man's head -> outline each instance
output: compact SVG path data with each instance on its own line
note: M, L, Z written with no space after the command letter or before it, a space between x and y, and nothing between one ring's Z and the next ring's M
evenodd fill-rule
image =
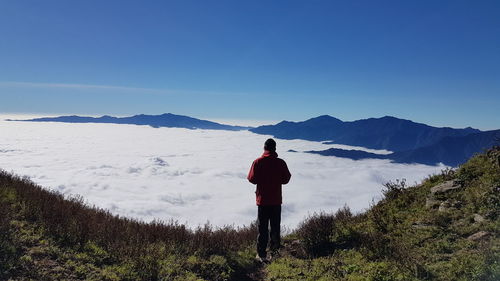
M275 140L271 138L266 140L264 146L264 150L271 151L271 152L275 152L276 150L276 142L274 141Z

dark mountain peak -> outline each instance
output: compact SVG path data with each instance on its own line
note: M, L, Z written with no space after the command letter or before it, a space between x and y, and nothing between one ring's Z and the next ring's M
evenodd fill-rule
M468 131L472 133L476 133L483 132L482 130L476 129L469 126L463 129L464 130Z
M170 113L164 113L159 116L162 116L166 117L173 116L175 115L171 113ZM178 115L176 116L180 116L182 115Z
M310 118L310 120L315 119L336 119L336 118L329 115L322 115L312 118Z
M379 119L386 120L403 120L405 119L398 118L393 116L387 115L382 117Z
M106 115L104 115L96 119L103 120L113 120L118 118L112 116Z
M336 127L341 126L345 123L343 121L334 117L327 115L320 115L322 116L315 117L302 122L296 122L296 124L303 124L307 126L322 127Z
M364 124L370 126L374 125L377 126L383 125L384 126L389 126L393 125L396 126L400 126L403 124L419 124L409 120L403 119L392 116L384 116L382 117L374 117L363 119L356 120L352 121L348 121L344 122L344 123L352 125L353 124ZM425 124L420 124L423 125Z
M329 115L320 115L320 116L308 119L309 120L307 120L303 122L320 121L328 121L343 122L340 119L333 117Z
M398 118L393 116L391 116L387 115L382 117L376 118L372 118L357 120L358 121L368 120L378 122L384 122L401 123L407 123L420 124L407 119ZM356 122L355 120L354 122Z
M392 116L384 116L379 119L386 122L402 123L403 124L415 124L429 126L424 124L415 122L411 120L400 118L399 118Z
M294 124L297 122L284 120L280 122L275 125L283 125L290 124ZM270 126L274 126L272 125L267 125Z

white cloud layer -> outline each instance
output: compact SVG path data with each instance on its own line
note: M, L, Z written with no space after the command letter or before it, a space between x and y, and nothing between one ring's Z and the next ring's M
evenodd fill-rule
M208 221L215 225L247 225L256 219L255 187L245 179L252 161L262 153L263 143L268 136L257 135L247 131L234 132L230 131L194 130L128 125L12 122L0 121L0 168L21 175L27 175L35 182L47 188L57 190L65 194L81 194L90 204L109 209L113 213L148 221L155 219L165 220L174 219L194 227ZM338 146L299 140L278 140L278 152L287 162L292 175L290 183L284 186L284 199L282 221L288 228L294 228L309 214L320 211L332 212L346 204L354 211L360 211L368 207L373 199L379 199L383 183L398 178L405 178L411 184L445 168L422 165L393 164L386 160L364 160L360 161L302 153L286 152L290 149L298 151L325 149Z

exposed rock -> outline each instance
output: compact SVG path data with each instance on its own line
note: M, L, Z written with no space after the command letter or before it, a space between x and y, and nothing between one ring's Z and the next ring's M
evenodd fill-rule
M461 218L463 219L459 219L454 222L454 226L458 228L461 228L466 227L470 225L470 221L465 219L466 218Z
M47 251L47 247L37 246L33 246L35 247L32 247L27 251L28 255L33 256L39 256L41 257L46 256L48 255Z
M448 200L441 202L439 206L438 211L442 212L444 211L448 211L452 209L456 209L456 208L460 207L461 203L460 201L452 200Z
M485 218L482 216L478 214L474 214L474 222L479 223L483 222L484 220L485 222Z
M449 210L451 206L447 201L443 202L439 205L438 211L440 212L444 212Z
M412 224L411 227L417 229L427 229L432 227L432 225L421 222L416 222Z
M477 241L482 240L489 237L491 234L490 232L484 231L480 231L478 232L473 234L466 238L469 240L472 241Z
M438 207L440 205L441 201L436 200L432 198L427 198L426 201L425 207L429 209L432 209Z
M451 201L450 200L442 201L444 200L443 196L438 196L448 192L454 190L461 188L462 186L460 182L454 180L450 180L438 185L431 188L429 197L426 200L425 207L429 209L436 209L436 208L440 211L446 211L452 208L460 208L461 202L455 200Z
M459 182L455 182L453 180L447 181L439 185L432 187L431 190L430 189L432 195L436 194L440 194L445 193L449 191L461 188L461 185L457 183Z

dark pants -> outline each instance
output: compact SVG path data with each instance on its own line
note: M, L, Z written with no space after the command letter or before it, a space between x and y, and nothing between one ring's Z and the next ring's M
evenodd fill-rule
M271 240L270 247L271 251L279 250L280 244L280 232L281 210L281 205L274 205L270 206L258 206L258 221L257 221L259 233L257 239L257 251L260 257L266 257L266 249L268 244L269 236L269 223L270 225L270 236Z

